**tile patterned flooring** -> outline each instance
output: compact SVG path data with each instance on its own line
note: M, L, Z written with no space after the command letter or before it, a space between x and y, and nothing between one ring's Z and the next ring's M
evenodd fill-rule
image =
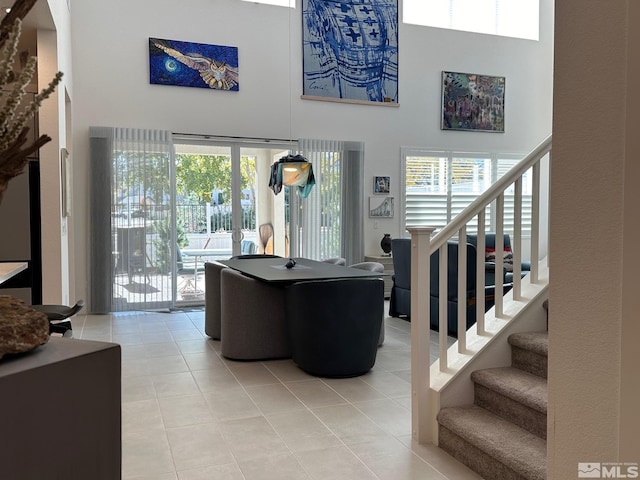
M366 375L349 379L324 379L307 375L290 360L254 362L235 362L220 357L220 342L209 339L204 333L204 310L169 313L138 312L107 315L78 315L73 318L74 336L79 338L119 343L122 347L122 420L123 480L138 480L388 480L476 480L481 478L435 446L415 444L410 436L410 324L402 319L386 318L385 344L379 349L375 367Z

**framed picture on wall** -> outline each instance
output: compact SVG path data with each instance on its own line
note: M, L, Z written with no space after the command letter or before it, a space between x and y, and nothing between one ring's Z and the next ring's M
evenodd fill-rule
M393 218L394 214L394 197L390 196L369 196L369 217L386 218Z
M385 106L398 106L398 0L343 0L336 2L302 0L303 72L303 99L353 103L361 103Z
M373 191L376 194L386 194L390 193L390 176L374 176Z
M481 131L486 132L504 132L505 126L504 114L505 94L505 77L442 71L442 115L441 130Z
M238 47L215 45L155 38L149 38L149 51L150 83L153 84L203 88L232 91L239 91L238 56Z

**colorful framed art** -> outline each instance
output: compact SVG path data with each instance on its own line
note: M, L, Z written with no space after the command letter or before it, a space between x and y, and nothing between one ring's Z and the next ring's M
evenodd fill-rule
M441 129L446 130L480 131L489 132L504 132L505 128L504 108L505 102L505 77L504 77L442 71L442 118Z

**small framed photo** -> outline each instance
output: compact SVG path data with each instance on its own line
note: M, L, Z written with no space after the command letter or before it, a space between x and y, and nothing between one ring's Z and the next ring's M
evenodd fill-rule
M394 197L390 196L380 197L382 196L369 196L369 217L393 218L394 214Z
M386 194L390 193L390 176L374 176L373 192L376 194Z

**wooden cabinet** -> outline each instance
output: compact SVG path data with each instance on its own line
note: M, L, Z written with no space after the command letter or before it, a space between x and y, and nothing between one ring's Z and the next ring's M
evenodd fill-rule
M376 262L381 263L384 267L384 273L386 274L384 278L385 289L384 290L385 298L387 299L390 297L391 289L393 285L392 275L394 274L393 260L391 256L371 255L365 256L365 261L370 262Z

